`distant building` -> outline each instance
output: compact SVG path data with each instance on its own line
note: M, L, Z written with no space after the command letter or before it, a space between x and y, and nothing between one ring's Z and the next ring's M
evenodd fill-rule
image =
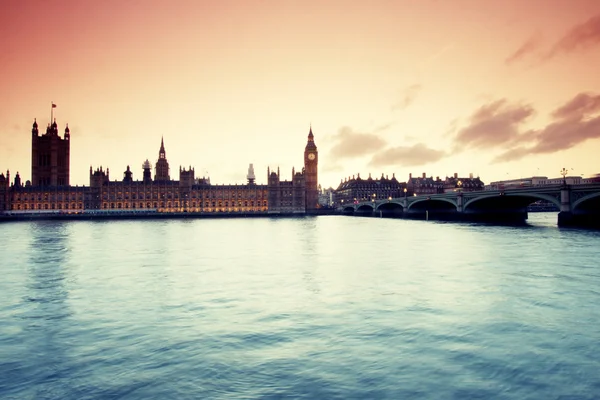
M492 182L486 186L486 190L492 190L515 189L527 187L547 185L559 185L565 183L568 185L576 185L600 182L600 177L584 178L580 176L569 176L553 178L549 178L545 176L534 176L532 177L528 177L516 179L497 181Z
M320 206L323 207L332 207L334 204L334 199L335 191L336 190L331 187L327 189L322 189L320 185L319 186L319 194L318 201Z
M404 191L406 184L399 182L393 173L391 180L383 175L378 179L373 179L370 173L368 179L362 179L359 174L355 177L349 178L341 181L334 194L334 202L336 206L340 206L344 204L351 204L359 202L377 200L400 197L404 195Z
M423 195L435 194L458 191L477 191L484 190L485 185L480 179L479 177L474 178L473 174L469 174L469 177L459 177L457 173L455 173L449 177L447 175L443 181L438 177L427 177L424 172L421 177L414 177L410 173L407 185L409 194L418 195L416 196Z
M411 173L407 182L407 193L409 196L414 195L424 195L442 193L444 192L444 182L440 180L440 178L433 179L433 177L427 177L425 172L421 177L413 177Z
M443 184L444 192L462 191L464 192L477 191L481 191L485 189L485 185L480 179L479 177L473 177L473 174L469 174L469 177L459 177L456 172L452 177L446 177Z
M514 179L498 181L491 182L490 184L485 186L485 190L496 190L511 189L523 187L527 187L540 185L545 184L549 179L545 176L533 176L531 177L526 177L518 179Z

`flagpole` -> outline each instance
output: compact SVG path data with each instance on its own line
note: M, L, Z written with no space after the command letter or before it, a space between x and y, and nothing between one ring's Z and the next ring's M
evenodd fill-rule
M51 117L50 124L54 123L53 122L53 112L54 104L55 103L51 102Z

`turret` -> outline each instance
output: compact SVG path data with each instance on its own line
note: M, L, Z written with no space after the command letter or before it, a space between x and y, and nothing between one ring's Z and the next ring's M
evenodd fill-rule
M14 180L14 187L16 188L20 188L21 186L21 179L18 171L17 173Z
M142 164L143 172L143 181L145 184L149 184L152 182L151 169L152 168L150 163L148 159Z
M254 185L255 183L255 175L254 171L253 164L249 164L247 176L247 179L248 185Z
M132 176L132 171L130 170L130 166L128 165L126 170L124 173L124 175L123 182L127 183L131 183L133 181Z

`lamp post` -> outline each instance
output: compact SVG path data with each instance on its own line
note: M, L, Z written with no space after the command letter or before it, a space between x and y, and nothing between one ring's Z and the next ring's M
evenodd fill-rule
M406 201L407 195L407 190L406 186L403 190L405 199Z
M566 175L568 174L568 170L567 169L563 167L563 168L560 172L560 173L563 177L563 185L566 186Z

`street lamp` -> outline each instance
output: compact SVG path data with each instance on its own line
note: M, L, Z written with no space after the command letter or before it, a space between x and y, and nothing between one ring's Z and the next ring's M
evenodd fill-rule
M567 169L563 167L563 168L560 172L560 173L563 177L563 185L567 186L566 185L566 175L568 174L568 170Z
M405 199L406 199L407 195L407 190L406 186L403 190Z

